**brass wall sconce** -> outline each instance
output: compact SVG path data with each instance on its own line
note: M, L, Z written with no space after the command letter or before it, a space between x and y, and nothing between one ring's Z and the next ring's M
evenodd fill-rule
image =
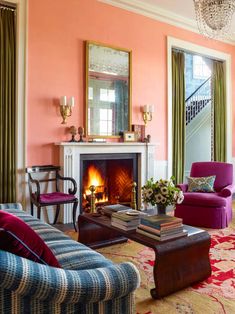
M63 121L62 120L61 124L66 124L67 122L67 117L70 117L72 113L72 106L73 108L75 104L75 100L74 97L70 97L68 100L68 104L67 102L67 98L66 96L62 96L61 98L60 96L60 111Z
M152 105L144 105L143 108L143 113L142 111L143 120L146 127L147 123L147 122L152 121L152 115L154 111L154 106Z

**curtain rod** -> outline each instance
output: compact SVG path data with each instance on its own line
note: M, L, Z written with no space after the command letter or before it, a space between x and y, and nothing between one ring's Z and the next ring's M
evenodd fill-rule
M0 9L7 10L16 11L16 5L13 3L8 2L4 2L0 0Z

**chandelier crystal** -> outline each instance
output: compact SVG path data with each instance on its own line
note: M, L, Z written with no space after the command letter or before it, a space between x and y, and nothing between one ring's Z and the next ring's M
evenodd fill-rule
M231 23L232 19L235 9L235 0L194 0L194 4L195 8L197 22L200 33L207 37L215 39L229 39L231 36Z

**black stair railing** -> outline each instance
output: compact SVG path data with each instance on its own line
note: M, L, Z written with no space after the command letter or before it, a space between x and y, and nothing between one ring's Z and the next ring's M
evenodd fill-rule
M186 125L188 125L197 115L211 100L211 77L210 77L202 83L185 101L186 109Z

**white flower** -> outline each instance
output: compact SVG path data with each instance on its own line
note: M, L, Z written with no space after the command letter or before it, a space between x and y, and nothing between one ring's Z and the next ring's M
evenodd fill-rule
M150 188L146 190L146 195L147 197L151 197L152 193L153 195L153 190Z
M165 195L169 194L168 193L168 188L166 187L161 187L161 189L160 189L162 194Z
M177 199L176 200L177 204L179 204L183 202L184 198L183 192L181 191L180 190L177 194Z
M165 204L167 199L164 197L162 197L161 203L164 204Z
M156 203L160 203L161 202L163 197L162 196L160 193L156 194L155 197Z
M177 200L178 196L178 191L176 191L175 190L174 195L173 197L175 201Z

